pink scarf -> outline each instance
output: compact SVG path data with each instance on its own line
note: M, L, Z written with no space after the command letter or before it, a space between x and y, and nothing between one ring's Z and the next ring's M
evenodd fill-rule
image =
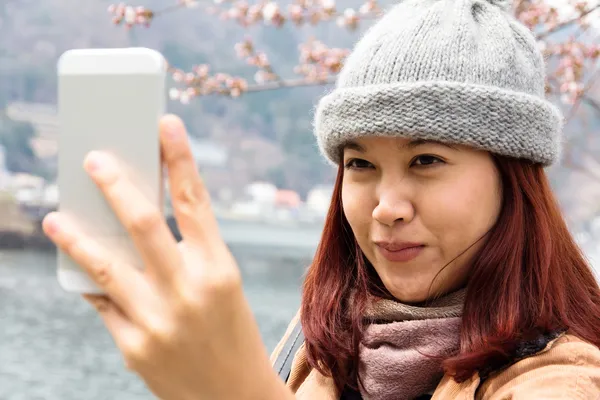
M443 375L440 360L432 359L426 356L448 356L457 351L459 347L459 334L465 288L433 301L426 307L406 305L395 301L379 299L372 302L367 309L366 317L376 321L367 327L360 349L360 373L367 392L360 390L364 400L410 400L424 394L433 393Z

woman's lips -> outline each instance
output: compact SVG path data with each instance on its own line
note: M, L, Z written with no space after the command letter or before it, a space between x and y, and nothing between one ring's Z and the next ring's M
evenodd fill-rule
M402 248L397 249L393 246L388 246L377 244L378 251L389 261L394 262L407 262L417 257L425 247L424 245L413 245L409 247L401 246Z

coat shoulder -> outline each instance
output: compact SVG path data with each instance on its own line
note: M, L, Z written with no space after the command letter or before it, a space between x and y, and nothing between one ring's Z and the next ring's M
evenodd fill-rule
M300 318L300 310L298 310L290 322L284 334L271 353L270 357L270 361L272 365L274 364L283 347L290 336Z
M600 350L597 346L567 332L548 344L545 349L536 354L521 360L505 369L493 374L481 384L477 391L476 400L492 400L509 399L514 400L543 398L548 399L581 399L600 398Z

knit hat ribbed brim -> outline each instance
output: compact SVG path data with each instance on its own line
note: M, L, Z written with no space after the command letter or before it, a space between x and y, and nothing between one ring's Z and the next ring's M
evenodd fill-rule
M317 116L318 143L325 156L334 164L340 164L341 148L350 140L365 136L377 136L400 137L443 141L448 143L469 145L475 148L488 150L501 155L527 159L547 166L559 157L560 146L556 138L560 135L562 115L555 106L534 96L480 85L467 85L451 82L419 82L378 85L359 89L348 88L335 91L322 99Z

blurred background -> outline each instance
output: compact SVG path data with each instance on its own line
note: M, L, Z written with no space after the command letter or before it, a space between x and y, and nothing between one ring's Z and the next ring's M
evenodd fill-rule
M314 106L334 78L345 53L383 9L396 2L388 1L335 1L240 1L140 0L139 4L112 5L104 0L2 0L0 7L0 400L42 399L152 399L139 379L125 370L119 354L95 311L77 296L63 292L56 280L56 252L40 231L40 221L47 212L56 208L59 196L55 183L59 128L56 105L56 61L63 52L71 48L145 46L163 52L171 67L168 111L181 115L188 127L198 165L211 192L223 234L242 268L246 290L268 350L272 350L299 306L302 277L316 247L331 194L335 172L318 154L311 127ZM549 74L548 97L563 109L569 119L565 129L566 150L562 162L547 171L572 231L598 273L600 269L600 87L599 68L600 18L598 1L549 1L543 2L515 2L516 14L536 32L547 55Z

